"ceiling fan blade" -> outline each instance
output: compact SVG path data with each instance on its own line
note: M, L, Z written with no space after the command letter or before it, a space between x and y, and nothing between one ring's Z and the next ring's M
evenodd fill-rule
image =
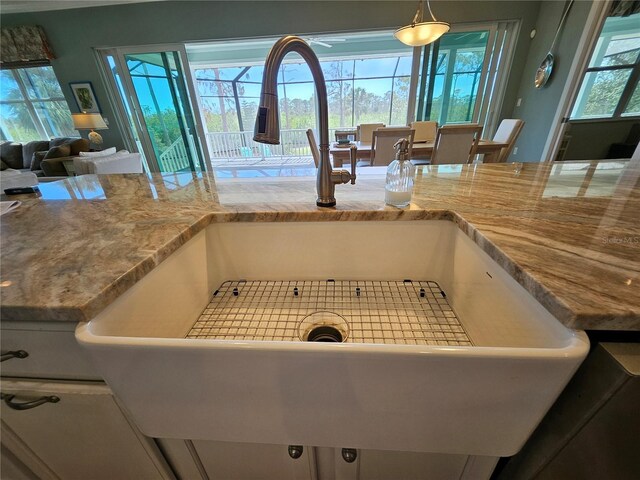
M329 48L330 48L333 46L329 44L322 41L316 40L310 40L310 43L315 43L315 44Z

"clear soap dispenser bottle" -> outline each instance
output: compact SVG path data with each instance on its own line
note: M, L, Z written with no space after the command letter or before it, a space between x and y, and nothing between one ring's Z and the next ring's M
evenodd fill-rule
M386 175L385 196L385 203L397 207L404 207L410 204L414 180L415 168L408 158L408 139L402 138L393 146L396 150L396 159L389 164Z

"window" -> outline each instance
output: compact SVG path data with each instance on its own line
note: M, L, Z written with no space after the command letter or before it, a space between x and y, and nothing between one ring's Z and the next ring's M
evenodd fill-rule
M383 123L387 125L405 125L412 120L435 119L441 124L480 122L491 132L499 110L492 102L501 102L509 63L514 48L513 35L517 22L492 23L456 26L457 32L444 34L434 59L430 58L432 50L408 47L395 39L391 31L380 31L321 35L303 38L314 50L319 60L327 87L330 139L334 138L334 130L351 129L362 123ZM186 47L209 151L214 165L251 165L251 158L259 158L262 165L275 164L279 156L281 161L304 165L312 164L311 153L305 130L316 124L316 103L314 83L308 66L295 53L285 57L278 74L278 93L281 137L279 145L265 145L253 142L253 131L260 94L265 59L276 38L191 44Z
M377 122L401 125L406 124L413 50L394 39L390 32L376 33L346 34L338 38L310 37L309 41L319 57L327 86L330 117L330 128L353 127L360 123ZM236 61L231 60L230 45L212 45L206 54L203 46L189 46L188 51L208 131L217 132L252 131L260 95L264 58L275 39L237 42L234 54ZM315 89L311 73L306 63L292 55L283 62L278 80L278 91L280 102L281 126L283 130L305 129L315 123ZM255 51L253 56L242 61L248 49Z
M423 62L423 68L429 68L429 73L421 76L421 91L425 93L418 103L417 118L436 121L441 125L449 123L472 123L480 86L480 80L483 69L486 50L490 31L483 31L456 33L448 33L442 36L439 41L437 49L432 46L425 49ZM432 72L431 70L434 52L438 55Z
M51 66L29 68L8 70L0 70L0 139L24 142L62 136L78 136L78 132L74 130L71 115L67 104Z
M243 41L188 45L187 50L194 78L210 153L215 159L265 157L305 157L306 161L312 162L305 130L316 123L316 107L315 88L311 72L306 63L296 54L288 55L282 63L278 77L278 89L281 136L281 145L264 145L253 142L253 130L260 96L265 57L276 39L257 39ZM328 102L330 137L335 129L352 128L361 123L384 123L388 125L406 125L409 106L413 49L397 41L390 32L363 32L336 36L305 37L318 56L326 82Z
M640 115L640 93L638 87L638 80L640 75L640 12L626 17L607 17L583 79L579 93L571 115L572 119L614 118Z

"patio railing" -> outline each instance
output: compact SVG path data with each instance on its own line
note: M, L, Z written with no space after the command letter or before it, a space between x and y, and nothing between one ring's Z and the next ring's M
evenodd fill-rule
M209 152L212 158L259 158L283 156L289 157L302 156L308 157L312 154L306 135L306 129L281 130L281 145L265 145L253 141L253 131L231 132L210 132L206 133ZM335 129L330 129L329 137L333 140Z
M190 164L183 140L180 136L179 138L160 155L158 159L160 170L166 172L173 172L191 169Z
M306 134L306 129L281 130L281 145L265 145L253 141L253 131L233 132L206 132L206 139L210 155L212 160L221 159L245 159L249 164L252 158L263 160L269 158L277 160L281 157L291 160L297 158L303 158L310 159L312 154ZM178 138L174 143L161 153L158 159L160 170L166 172L172 172L191 169L188 155L182 138ZM335 129L330 129L329 138L333 140Z

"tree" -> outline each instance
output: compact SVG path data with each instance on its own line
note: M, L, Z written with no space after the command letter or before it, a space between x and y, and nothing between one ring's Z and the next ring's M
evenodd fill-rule
M346 72L344 61L335 61L329 63L328 67L324 69L328 78L327 87L329 109L338 112L338 125L331 125L337 127L347 126L346 119L351 116L351 103L350 99L352 91L350 80L345 80ZM351 117L348 122L351 123Z

